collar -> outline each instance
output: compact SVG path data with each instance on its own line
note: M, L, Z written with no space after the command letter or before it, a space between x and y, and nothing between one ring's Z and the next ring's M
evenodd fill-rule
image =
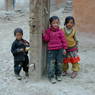
M51 31L55 32L59 31L59 27L57 28L55 28L51 26L50 29Z

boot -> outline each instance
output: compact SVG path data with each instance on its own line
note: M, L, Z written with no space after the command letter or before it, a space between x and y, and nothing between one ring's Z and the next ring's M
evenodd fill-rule
M22 77L21 76L16 74L16 78L19 80L22 80Z
M66 71L62 73L62 76L67 76L68 75L67 71Z
M62 76L57 76L57 81L62 81Z
M50 81L52 84L56 84L56 79L55 78L51 78Z

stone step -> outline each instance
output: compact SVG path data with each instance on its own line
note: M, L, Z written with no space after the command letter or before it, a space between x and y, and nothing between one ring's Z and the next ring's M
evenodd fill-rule
M67 10L69 11L65 10L64 11L65 12L69 12L73 10Z
M68 3L68 5L73 3L71 2L66 2L67 5Z
M72 0L67 0L63 13L71 13L72 11Z
M65 7L64 10L68 10L73 8L72 7Z
M72 6L65 6L65 8L72 8Z

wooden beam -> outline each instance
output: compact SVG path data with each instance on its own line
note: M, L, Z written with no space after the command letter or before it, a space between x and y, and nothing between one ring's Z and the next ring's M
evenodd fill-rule
M30 18L29 22L30 28L30 42L32 49L30 53L30 63L33 64L34 64L35 68L35 69L32 73L32 79L35 80L39 80L43 77L42 76L46 69L46 49L47 51L46 46L43 42L42 39L42 31L46 29L48 25L48 20L50 12L50 0L30 0Z
M7 11L14 9L13 8L13 0L5 0L5 7Z

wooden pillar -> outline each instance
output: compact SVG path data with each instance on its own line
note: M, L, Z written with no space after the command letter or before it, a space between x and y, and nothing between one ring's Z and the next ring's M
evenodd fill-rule
M30 42L32 49L30 53L30 63L33 64L34 64L35 69L32 73L32 79L35 80L40 80L42 76L43 72L45 72L46 68L46 46L47 45L43 44L42 37L42 31L47 28L48 24L48 20L50 11L50 5L49 7L50 3L50 0L30 0L30 22L29 20L30 28Z
M9 11L13 9L13 0L5 0L5 6L7 11Z

